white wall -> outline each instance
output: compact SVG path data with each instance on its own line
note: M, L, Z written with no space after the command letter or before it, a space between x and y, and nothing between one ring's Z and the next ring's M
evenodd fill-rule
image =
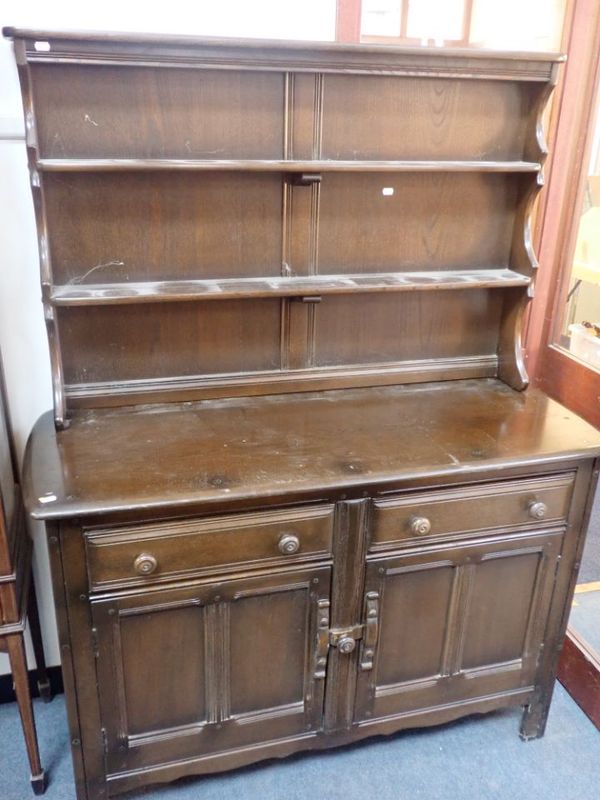
M0 344L6 376L9 408L20 459L29 431L40 414L52 406L48 351L40 298L38 259L35 226L25 154L20 90L10 42L3 39L0 43ZM100 5L71 0L30 0L27 4L13 0L3 0L0 12L0 26L58 29L108 30L293 39L332 40L335 36L335 0L203 0L149 4L140 1L106 0ZM36 524L32 530L35 542L34 568L48 664L58 664L59 660L46 549L42 526ZM0 675L9 671L7 657L0 655Z

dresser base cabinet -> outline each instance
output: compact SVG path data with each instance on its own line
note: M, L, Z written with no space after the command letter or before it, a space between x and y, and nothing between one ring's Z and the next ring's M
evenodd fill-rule
M342 745L372 735L447 722L465 715L511 706L523 707L521 735L525 740L543 735L597 474L598 433L558 405L534 390L521 396L493 381L452 384L456 402L478 395L478 428L446 435L446 442L459 465L427 464L425 447L410 449L419 438L419 425L401 432L403 443L387 474L356 482L338 475L338 485L318 490L307 484L324 465L308 458L310 452L331 456L337 431L315 440L310 425L320 428L318 409L332 402L326 392L301 398L306 417L287 429L297 444L278 459L286 484L276 496L256 491L232 498L233 473L207 495L176 496L174 483L167 505L129 497L100 498L117 468L109 447L95 453L95 496L82 497L89 475L64 472L65 465L108 426L117 435L142 424L157 432L178 413L183 426L195 409L93 414L56 434L49 416L36 425L27 453L28 494L35 514L46 517L79 799L94 800L182 776L215 772L298 751ZM395 411L431 417L434 405L421 403L419 390L356 390L346 399L361 415L362 433L378 420L377 394L396 401ZM214 410L230 418L229 438L214 441L215 426L204 430L212 455L200 443L189 469L195 474L238 436L233 411L217 402ZM142 454L129 448L118 462L127 489L154 490L134 464ZM269 461L274 457L267 444L249 454L248 482ZM261 413L272 400L261 397L235 408L246 416ZM385 441L370 437L362 459L373 464ZM169 470L175 453L171 439L161 445L161 469ZM50 503L34 502L32 492L45 499L49 485L61 486ZM487 437L489 449L483 457L475 445ZM287 424L283 410L272 425Z

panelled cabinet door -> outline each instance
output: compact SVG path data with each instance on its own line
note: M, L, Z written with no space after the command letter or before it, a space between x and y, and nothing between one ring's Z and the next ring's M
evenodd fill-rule
M93 601L99 691L109 773L123 772L297 735L309 736L322 728L324 678L327 653L327 637L330 588L330 567L320 567L253 577L154 590Z
M406 714L434 706L466 702L475 698L501 693L522 691L533 685L537 662L544 633L562 538L562 530L554 533L505 537L462 546L433 547L423 552L370 560L367 567L365 610L366 627L361 649L355 722Z

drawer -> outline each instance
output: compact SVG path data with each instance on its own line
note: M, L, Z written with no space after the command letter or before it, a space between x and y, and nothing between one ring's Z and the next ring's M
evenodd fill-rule
M230 515L182 521L164 522L109 529L94 529L85 531L89 581L92 590L110 587L135 585L187 577L207 572L326 558L331 557L334 505L329 505Z
M375 501L371 533L370 549L375 550L401 544L414 544L415 540L473 533L485 530L528 527L564 521L568 513L575 475L569 474L516 481L484 484L387 498Z

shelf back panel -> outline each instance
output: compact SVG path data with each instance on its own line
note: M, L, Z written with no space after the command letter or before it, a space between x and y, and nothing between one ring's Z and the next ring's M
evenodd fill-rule
M317 306L293 300L263 299L131 306L124 315L120 306L72 307L57 309L62 341L66 384L88 384L118 381L176 379L180 377L250 376L261 371L288 373L316 368L339 368L402 362L494 356L497 350L502 297L496 290L472 289L438 293L425 291L396 295L383 293L345 296L325 296Z
M284 135L284 73L213 70L158 69L128 66L79 66L59 64L37 64L30 67L37 114L38 144L41 157L54 158L101 157L160 158L282 158Z
M34 64L31 73L38 120L38 145L41 158L101 158L248 159L313 158L349 160L426 159L455 160L522 160L534 101L544 86L522 82L386 76L336 75L158 67Z
M153 306L131 306L124 315L118 305L89 309L75 308L58 310L66 383L79 383L159 378L205 374L237 373L279 369L281 364L280 345L281 301L277 299L259 299L251 301L221 301L217 303L176 303Z
M516 199L521 179L519 175L441 172L421 174L329 174L322 178L319 207L318 272L322 274L399 271L430 269L434 270L480 268L509 265Z
M370 76L351 76L327 75L324 79L322 134L322 157L334 159L441 159L519 160L523 157L532 96L539 88L524 84L504 82Z
M196 173L51 173L44 178L54 283L68 285L206 279L345 274L425 270L482 269L509 267L516 201L529 176L495 173L324 174L316 194L310 187L294 186L279 173L208 172Z
M429 359L442 359L490 355L496 353L502 297L497 292L487 290L449 291L442 296L431 292L413 292L396 299L392 294L346 295L332 296L323 300L315 313L314 350L314 366L349 365Z
M281 275L283 194L281 177L276 174L239 173L183 173L127 173L123 175L106 173L54 174L44 176L44 182L54 282L67 284L207 278L226 278Z

